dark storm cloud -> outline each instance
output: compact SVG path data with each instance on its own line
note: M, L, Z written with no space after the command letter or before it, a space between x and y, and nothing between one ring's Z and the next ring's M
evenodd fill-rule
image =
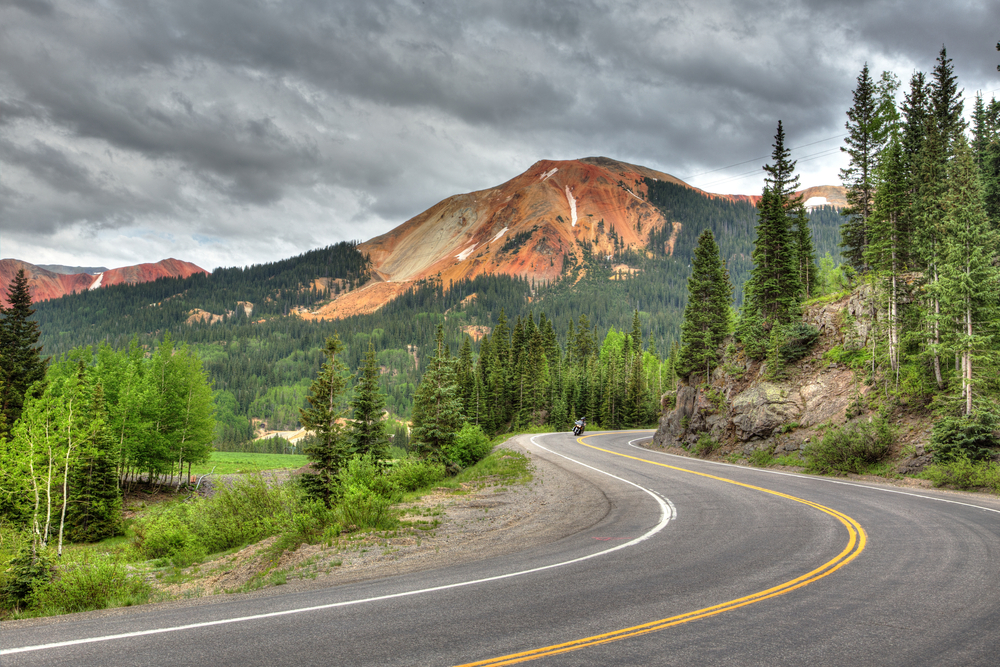
M777 119L782 119L793 144L839 135L857 72L866 60L876 69L897 67L904 82L913 68L930 69L941 43L947 44L964 87L996 80L993 26L1000 25L996 3L902 3L738 2L460 1L374 1L114 0L102 4L0 0L0 205L5 243L29 259L61 261L78 238L94 238L115 227L153 248L179 244L208 266L256 262L341 239L364 239L385 231L448 195L498 184L543 158L563 159L602 154L685 176L768 153ZM107 263L96 249L91 263Z

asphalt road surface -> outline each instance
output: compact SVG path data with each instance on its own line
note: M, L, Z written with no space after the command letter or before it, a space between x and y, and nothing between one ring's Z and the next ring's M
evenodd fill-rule
M990 497L859 484L709 463L640 449L635 443L650 433L596 433L577 439L568 433L532 437L528 449L598 486L610 502L610 512L595 525L563 539L511 555L452 567L308 592L190 606L153 605L120 613L0 625L1 667L24 665L202 665L212 667L260 665L502 665L533 661L546 665L979 665L1000 666L1000 499Z

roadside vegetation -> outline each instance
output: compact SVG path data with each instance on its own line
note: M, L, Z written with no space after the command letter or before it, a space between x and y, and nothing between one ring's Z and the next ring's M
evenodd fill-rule
M43 616L142 604L169 599L164 584L198 577L189 570L272 537L267 549L273 560L304 545L347 546L356 535L371 533L378 536L425 535L436 523L400 507L440 487L461 490L487 485L515 485L530 482L531 469L526 456L500 448L448 478L444 465L409 456L380 467L368 456L353 456L337 476L339 500L330 507L311 497L296 480L273 485L266 474L250 473L237 476L208 498L188 493L142 509L125 521L123 534L94 543L68 545L60 559L50 550L33 559L26 535L9 525L0 526L0 559L9 565L0 575L0 618L9 619ZM284 583L286 573L267 572L253 581L249 588Z

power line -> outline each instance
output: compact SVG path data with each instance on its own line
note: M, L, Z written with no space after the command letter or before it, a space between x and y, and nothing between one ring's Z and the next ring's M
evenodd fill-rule
M700 189L704 189L708 187L740 179L760 173L758 170L754 170L708 183L696 186ZM795 163L805 162L827 156L839 152L840 147L837 147L812 154L796 159ZM761 160L767 159L766 156L758 159Z
M681 180L688 181L691 179L739 166L766 159L769 156L762 156L731 165L701 173L689 176L681 177ZM843 134L834 136L798 146L788 149L790 151L796 150L814 145L835 139L839 139L847 136L847 132Z

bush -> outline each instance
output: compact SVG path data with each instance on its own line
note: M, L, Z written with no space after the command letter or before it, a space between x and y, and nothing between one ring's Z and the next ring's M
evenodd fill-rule
M2 586L0 586L0 602L5 609L16 609L22 607L33 595L35 591L48 583L52 579L54 572L54 558L50 550L44 548L36 550L29 543L21 547L10 562L10 567L3 574Z
M137 522L133 527L133 541L140 554L149 559L163 559L171 561L180 566L186 566L205 557L207 549L191 528L184 513L175 511L159 513L145 521Z
M114 607L129 606L148 602L153 594L153 588L140 574L130 571L126 563L108 556L91 556L78 563L71 563L59 568L58 576L35 588L30 597L30 609L48 615L79 612Z
M695 453L701 456L708 456L719 446L718 442L710 437L708 433L702 433L694 447Z
M401 499L401 493L397 482L391 475L386 475L376 463L370 453L363 456L354 455L338 473L337 479L343 493L352 486L367 488L394 503Z
M151 510L148 516L136 521L131 528L134 546L144 557L168 559L178 566L186 566L210 554L250 544L281 532L292 525L294 515L305 503L306 499L301 489L295 484L269 485L261 475L244 475L230 485L223 485L211 498L195 500L189 503L174 503L168 506Z
M855 423L828 430L821 441L811 443L802 451L806 462L806 469L810 472L825 474L836 472L862 474L887 455L895 441L896 435L889 422L880 416L868 422Z
M390 529L397 523L388 510L392 501L388 498L361 484L354 483L344 488L342 498L339 504L335 507L334 512L340 523L347 529Z
M783 363L793 363L805 357L815 344L819 336L819 330L815 327L802 323L796 323L782 327L781 342L778 347L778 353Z
M407 458L398 461L387 473L401 491L410 492L433 485L445 478L445 469L443 464L423 460L416 458Z
M474 464L488 455L492 448L490 439L479 426L466 423L457 435L452 443L444 448L443 457L445 461L456 463L463 467Z
M967 457L960 456L947 462L935 463L927 467L922 474L924 478L929 480L937 487L948 485L959 488L977 488L984 487L1000 493L1000 465L990 461L974 461Z
M758 449L751 453L748 458L748 461L751 466L765 468L770 466L776 461L770 451L765 449Z
M940 463L952 462L964 458L974 460L984 460L990 456L990 449L1000 445L994 434L1000 420L996 414L987 410L979 410L968 416L951 416L938 420L933 427L931 441L934 448L934 461Z

